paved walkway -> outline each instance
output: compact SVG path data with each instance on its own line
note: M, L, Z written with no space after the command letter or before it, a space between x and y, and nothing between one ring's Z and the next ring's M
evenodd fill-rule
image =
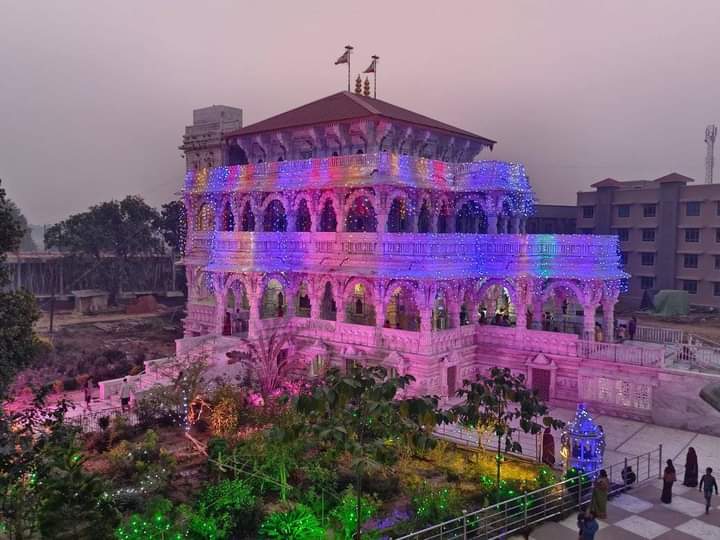
M605 461L607 465L622 462L624 458L655 450L659 444L663 444L663 460L672 459L675 464L679 481L675 486L672 503L668 505L660 503L661 481L654 481L611 500L608 506L608 520L600 520L601 529L596 536L596 540L633 540L646 539L669 540L720 540L720 497L714 497L713 506L709 515L705 516L703 495L695 488L682 487L685 458L688 448L692 446L696 450L701 474L708 465L716 471L716 477L720 479L720 438L711 436L601 415L595 415L593 419L604 427L607 443ZM574 515L564 521L547 523L532 533L531 540L577 540L576 516ZM555 409L550 414L567 421L575 415L573 411L562 409Z

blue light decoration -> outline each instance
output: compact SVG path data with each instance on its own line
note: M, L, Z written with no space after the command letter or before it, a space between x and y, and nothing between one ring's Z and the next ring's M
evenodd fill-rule
M566 470L576 469L585 472L597 471L602 468L605 445L605 436L602 428L594 422L584 403L578 403L574 420L566 425L561 437L561 449L560 453L563 459Z

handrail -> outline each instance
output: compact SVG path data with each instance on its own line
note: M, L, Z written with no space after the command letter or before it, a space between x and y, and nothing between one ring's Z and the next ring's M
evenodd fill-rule
M494 505L471 512L466 512L460 517L448 520L397 538L395 540L463 540L474 539L493 540L504 538L554 518L566 515L581 508L589 502L592 493L591 484L598 474L600 469L533 491ZM628 466L635 466L636 480L632 487L638 486L652 480L661 478L663 450L661 444L657 449L625 460L605 468L610 481L609 495L617 494L628 489L621 472Z

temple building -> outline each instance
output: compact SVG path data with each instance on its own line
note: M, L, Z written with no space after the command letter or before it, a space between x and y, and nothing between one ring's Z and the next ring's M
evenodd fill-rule
M413 391L451 397L466 378L497 364L525 373L543 398L562 403L602 401L606 386L615 384L611 370L601 367L625 351L613 341L613 309L627 276L621 269L616 236L526 234L526 223L534 208L533 192L522 164L483 160L497 142L371 97L341 92L262 121L213 135L213 158L189 159L183 195L187 211L188 231L185 259L189 296L184 339L178 341L179 355L202 351L218 363L243 348L243 339L261 339L279 331L291 335L290 354L299 355L310 374L319 375L331 364L343 368L356 362L385 365L393 372L415 376ZM618 399L613 391L613 407L641 417L649 412L652 383L631 374ZM207 168L214 158L223 162Z

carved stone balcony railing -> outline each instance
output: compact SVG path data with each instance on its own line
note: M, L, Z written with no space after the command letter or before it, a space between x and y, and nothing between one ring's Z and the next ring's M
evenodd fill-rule
M620 268L617 238L612 236L568 235L509 235L393 233L284 233L217 232L194 234L186 259L191 264L207 266L210 271L332 271L382 277L437 278L516 276L531 276L547 278L592 279L621 279L628 276Z
M384 152L375 154L351 155L312 159L229 166L187 171L184 190L188 193L220 193L258 191L273 191L307 189L320 189L390 184L411 187L457 191L509 191L530 194L531 190L523 165L499 161L483 161L458 164Z

